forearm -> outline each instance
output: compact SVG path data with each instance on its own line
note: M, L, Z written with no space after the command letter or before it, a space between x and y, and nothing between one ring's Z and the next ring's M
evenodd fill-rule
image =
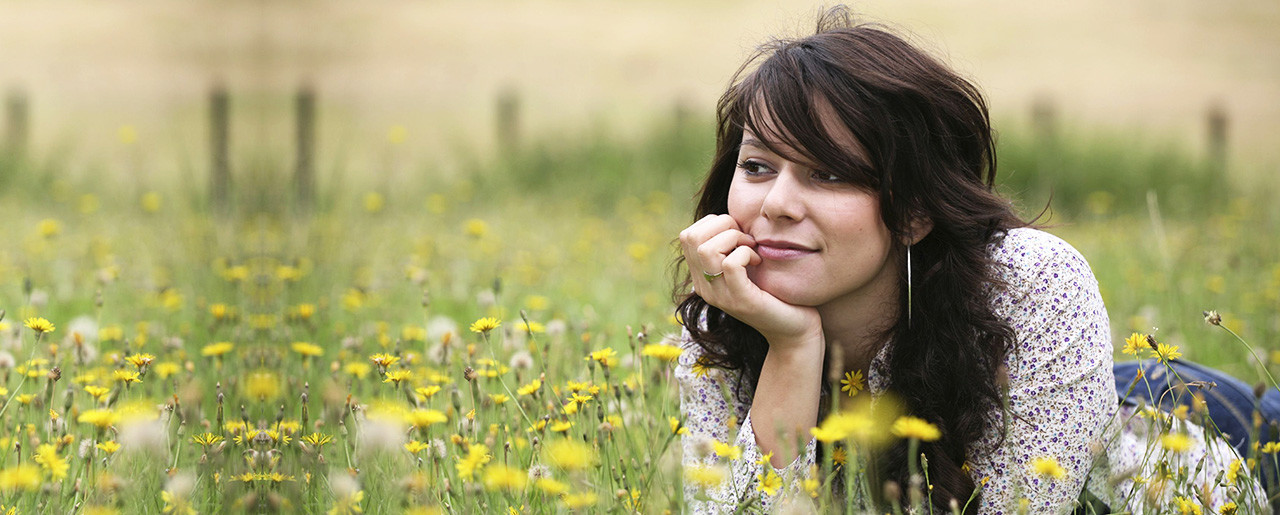
M780 346L772 345L763 364L753 399L750 415L758 446L762 454L773 453L771 464L781 469L794 460L809 437L809 429L816 426L823 368L824 345L820 336L799 345Z

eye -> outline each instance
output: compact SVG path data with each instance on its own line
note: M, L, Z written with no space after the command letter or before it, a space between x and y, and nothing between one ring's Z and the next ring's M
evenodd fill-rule
M811 174L811 176L816 182L831 183L839 183L844 182L844 179L834 174L818 170L814 170Z
M767 174L773 171L765 164L758 161L748 159L741 161L737 164L737 168L743 170L744 174L748 176L758 176Z

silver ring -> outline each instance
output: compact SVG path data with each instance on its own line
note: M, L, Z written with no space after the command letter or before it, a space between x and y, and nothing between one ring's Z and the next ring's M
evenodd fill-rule
M709 282L713 282L716 279L720 277L724 274L723 270L715 274L711 274L705 271L703 271L704 278Z

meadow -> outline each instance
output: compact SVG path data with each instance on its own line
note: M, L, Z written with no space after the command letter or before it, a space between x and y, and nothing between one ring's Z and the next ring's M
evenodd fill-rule
M269 157L236 185L232 210L219 213L206 202L202 180L163 186L68 176L54 156L3 157L0 167L0 396L0 513L215 513L222 512L435 513L677 512L683 507L679 401L674 380L672 239L691 220L692 198L711 151L710 126L659 125L643 137L621 138L596 130L530 142L503 157L473 158L443 173L430 162L407 163L407 181L365 180L323 163L318 200L309 211L292 207L286 158ZM1184 356L1258 383L1280 369L1280 214L1265 183L1240 183L1173 144L1150 143L1119 135L1069 133L1049 146L1014 129L1001 134L1001 187L1030 219L1051 207L1040 222L1083 252L1100 281L1117 348L1135 331L1176 346ZM823 477L857 473L856 459L841 468L825 463ZM1205 323L1208 309L1221 313L1221 325ZM393 128L385 145L391 152L400 143ZM824 510L836 501L817 496Z

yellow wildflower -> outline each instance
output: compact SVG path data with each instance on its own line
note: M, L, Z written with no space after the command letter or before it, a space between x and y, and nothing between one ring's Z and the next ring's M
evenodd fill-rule
M1059 464L1053 456L1035 457L1031 462L1031 467L1034 472L1041 477L1056 480L1065 478L1066 472Z
M492 459L488 447L482 444L476 443L470 446L468 454L465 458L461 458L456 465L457 470L460 478L471 481L477 471Z
M26 319L24 323L26 327L41 334L55 331L55 326L51 322L44 318L40 317L32 317L27 319Z
M523 470L500 464L496 464L486 468L484 473L483 480L486 489L493 490L504 490L514 492L523 490L528 478L528 474Z
M1182 356L1182 355L1179 351L1179 347L1174 345L1169 345L1165 343L1159 343L1156 349L1150 349L1151 355L1150 357L1158 359L1162 363L1167 363Z
M234 349L234 343L225 341L223 342L218 342L206 345L203 347L201 352L203 356L219 357L224 355Z
M67 477L70 466L65 458L58 456L56 446L52 444L42 444L38 447L34 457L34 461L47 471L53 479L58 480Z
M542 386L542 381L538 379L534 379L529 383L518 388L517 390L517 394L523 396L531 395L537 392Z
M693 465L684 467L684 476L686 481L704 490L716 488L720 486L724 481L728 474L724 467L720 466L698 465Z
M563 495L561 499L567 508L572 509L586 508L594 505L597 501L597 495L592 492L583 492L585 493L567 494Z
M394 383L398 386L403 382L412 378L413 374L411 370L406 369L402 369L389 372L387 372L384 379L383 383Z
M566 493L568 490L568 485L560 481L548 477L538 478L534 485L545 493L557 496Z
M103 451L109 455L117 452L120 448L120 443L113 441L107 441L105 442L97 443L95 447Z
M400 361L400 357L382 353L371 355L369 360L381 368L385 368L394 365Z
M1190 448L1193 440L1185 434L1179 433L1170 433L1165 435L1161 439L1161 444L1163 448L1172 452L1179 453L1187 452Z
M713 441L713 450L717 456L733 461L741 458L742 450L737 446L724 443L717 441Z
M139 354L133 354L127 357L126 360L137 368L141 369L151 364L156 357L147 353L141 353Z
M550 430L554 432L565 432L573 426L573 421L562 420L550 425Z
M486 334L500 326L501 322L499 319L492 317L483 317L478 319L470 325L470 331L474 333L479 333Z
M443 423L448 421L447 417L443 412L432 409L415 409L408 412L404 415L404 422L407 424L416 428L424 428L436 423Z
M139 376L139 372L120 369L113 370L113 381L125 383L126 385L137 382L142 382Z
M306 436L302 437L301 441L321 449L325 444L329 443L333 440L332 436L322 433L314 432Z
M1150 348L1147 343L1147 336L1144 334L1135 332L1131 334L1131 336L1125 339L1125 344L1122 351L1125 354L1137 356L1145 349L1149 349Z
M859 370L845 372L844 377L841 381L842 386L841 391L848 393L849 397L852 397L865 388L865 384L862 372Z
M593 464L593 451L591 447L574 439L564 438L554 440L544 447L546 457L549 463L558 468L569 470L582 470Z
M210 432L206 432L201 434L197 434L192 437L192 442L203 446L207 448L223 440L223 437Z
M771 470L766 469L764 472L756 476L758 483L755 490L763 492L767 495L772 496L777 494L782 485L782 478Z
M39 467L28 464L19 464L12 467L0 470L0 490L9 491L18 490L35 491L41 486L42 481Z
M669 424L673 433L677 435L683 435L688 433L688 427L683 426L682 422L679 418L675 417L669 417Z
M414 390L417 394L421 396L425 399L429 399L437 393L441 391L441 386L435 385L430 385L423 387L419 387Z
M90 409L81 413L77 420L81 423L87 423L96 426L100 429L105 429L111 427L118 420L119 416L109 409Z
M290 345L293 351L305 357L317 357L323 355L323 349L318 345L307 342L294 342Z
M430 444L422 442L415 440L413 440L403 445L405 449L412 454L416 454L422 451L430 448Z
M672 362L676 361L683 354L683 349L678 346L659 343L654 344L646 344L642 350L642 355L655 358L663 361Z
M181 366L173 362L162 362L157 364L154 369L155 373L162 379L166 379L175 374L181 370Z
M605 367L613 367L617 365L618 361L615 350L611 348L607 348L591 352L585 359L589 361L595 360Z
M901 416L893 424L891 428L891 433L896 436L903 438L911 438L923 441L934 441L939 439L941 435L940 430L932 424L922 419L911 416Z

